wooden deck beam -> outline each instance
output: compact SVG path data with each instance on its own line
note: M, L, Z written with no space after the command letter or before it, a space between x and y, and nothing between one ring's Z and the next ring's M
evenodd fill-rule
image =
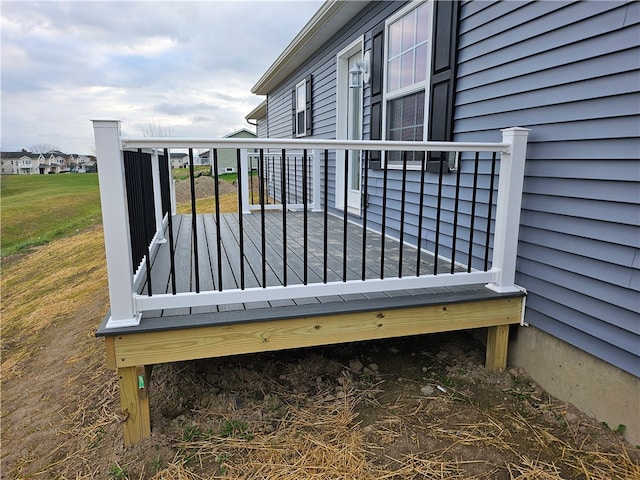
M130 334L121 334L113 337L115 360L118 369L152 364L313 346L468 329L487 327L505 326L520 322L522 298L506 298L490 300L420 307L306 317L282 320L256 321L252 322ZM493 335L491 341L491 368L499 364L506 349L504 335Z

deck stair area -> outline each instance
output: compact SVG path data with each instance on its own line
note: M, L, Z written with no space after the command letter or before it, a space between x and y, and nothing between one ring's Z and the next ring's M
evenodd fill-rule
M150 435L148 383L151 366L158 363L466 329L487 328L487 368L505 368L509 325L522 323L525 292L514 283L521 199L528 130L517 128L505 129L498 143L352 141L326 140L122 138L118 121L94 121L111 307L96 334L105 338L108 364L118 372L126 444L137 442ZM212 213L200 213L193 194L189 214L177 214L169 159L172 151L186 151L190 157L190 180L193 187L193 157L195 149L208 149L215 164L219 148L236 150L238 178L237 213L222 213L216 197L212 198ZM348 178L350 161L338 161L359 150L364 165L360 212L350 211L338 192L336 168L345 168L342 178ZM422 151L422 163L393 168L372 166L370 151ZM429 152L451 152L437 173L426 173Z

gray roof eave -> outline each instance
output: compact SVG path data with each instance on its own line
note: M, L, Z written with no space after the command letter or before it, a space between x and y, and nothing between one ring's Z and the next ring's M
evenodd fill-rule
M266 95L279 85L298 68L317 50L331 38L359 12L371 2L367 1L357 1L327 0L320 8L252 88L252 93L259 95Z

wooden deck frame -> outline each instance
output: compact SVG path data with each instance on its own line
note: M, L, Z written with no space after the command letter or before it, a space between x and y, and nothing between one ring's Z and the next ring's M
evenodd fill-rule
M401 308L379 309L271 320L221 324L168 330L156 330L128 333L123 332L106 338L108 364L118 372L121 394L121 403L125 445L132 444L149 437L151 433L148 390L149 368L153 364L332 344L488 327L486 365L491 371L506 367L509 324L519 324L524 306L523 295L510 295L499 298L434 304Z

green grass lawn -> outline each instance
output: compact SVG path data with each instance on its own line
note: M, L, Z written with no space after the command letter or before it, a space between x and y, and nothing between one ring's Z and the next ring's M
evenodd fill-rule
M33 246L44 244L56 238L72 234L92 224L101 222L101 212L97 174L64 174L60 175L13 175L3 176L0 180L0 218L1 222L0 257L23 251Z

